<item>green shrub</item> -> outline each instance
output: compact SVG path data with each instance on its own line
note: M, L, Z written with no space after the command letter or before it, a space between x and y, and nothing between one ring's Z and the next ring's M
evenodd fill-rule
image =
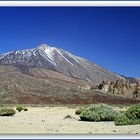
M23 108L24 111L28 111L28 108Z
M113 110L112 107L109 106L105 104L97 104L93 105L90 105L84 109L84 112L83 110L80 116L81 120L85 120L89 121L87 120L92 121L96 121L95 117L96 119L97 117L97 121L114 121L116 118L120 113ZM99 120L97 116L97 114L99 116Z
M14 109L10 108L1 108L0 111L0 116L13 116L16 112Z
M124 125L131 125L132 124L131 120L127 117L125 116L127 115L122 114L118 116L115 120L115 125L119 125L117 126Z
M140 124L140 104L136 104L138 105L134 105L129 108L126 112L123 113L125 114L120 115L115 121L115 125L135 125Z
M89 106L89 109L92 110L94 110L97 114L98 112L98 114L100 117L101 121L114 121L115 119L120 113L114 110L113 109L112 107L105 104L97 104Z
M137 120L132 120L132 124L131 122L132 125L136 125L140 124L140 119L135 119Z
M16 109L17 110L20 112L24 109L22 106L17 106Z
M100 116L96 113L93 111L86 109L80 114L80 116L81 120L86 121L92 121L99 122L100 120Z
M133 120L140 119L140 104L136 104L138 105L134 105L129 108L125 113L125 114L128 118Z
M75 112L76 115L80 115L85 109L85 107L79 107Z
M91 104L93 105L89 105L87 108L91 109L89 110L94 110L95 112L99 110L107 109L111 109L112 111L112 107L105 104Z
M103 108L105 109L98 110L97 113L99 114L101 121L114 121L116 118L120 113L117 112L112 109Z

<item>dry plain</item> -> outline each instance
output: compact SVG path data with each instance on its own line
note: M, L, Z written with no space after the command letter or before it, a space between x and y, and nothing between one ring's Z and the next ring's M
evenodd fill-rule
M115 126L113 122L87 122L79 121L79 117L73 112L75 112L75 108L60 107L28 107L29 111L25 112L25 111L20 112L16 112L15 116L11 117L0 117L0 123L1 125L0 130L0 134L140 134L140 125L128 126ZM72 118L64 118L68 115L72 115Z

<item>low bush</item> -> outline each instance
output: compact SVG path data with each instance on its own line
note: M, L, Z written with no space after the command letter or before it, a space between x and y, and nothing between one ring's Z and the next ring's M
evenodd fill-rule
M115 111L114 109L113 111L113 108L105 104L97 104L93 105L90 105L83 110L80 116L81 120L90 121L114 121L116 118L120 113Z
M139 125L140 123L140 119L135 119L137 120L132 120L131 126L132 125Z
M118 116L115 121L115 125L119 125L117 126L124 125L131 125L131 122L129 118L127 117L125 116L127 115L122 114Z
M97 114L98 112L98 114L100 117L101 121L114 121L116 118L120 113L114 110L113 109L112 107L105 104L94 104L96 105L92 105L88 108L90 108L90 110L94 110Z
M75 112L76 115L80 115L85 109L85 107L79 107Z
M135 120L136 119L140 119L140 104L137 104L132 106L124 113L129 119Z
M114 121L119 114L118 112L117 112L112 109L103 108L105 109L98 110L97 113L99 114L101 121Z
M24 111L28 111L28 108L23 108Z
M135 125L140 124L140 104L135 105L131 106L128 110L118 117L117 117L115 121L115 125Z
M20 112L24 109L22 106L17 106L16 109L17 110Z
M100 118L100 116L96 113L93 111L86 109L80 114L80 117L83 122L84 121L93 121L97 122L101 121Z
M1 108L0 111L0 116L13 116L16 112L14 109L10 108Z

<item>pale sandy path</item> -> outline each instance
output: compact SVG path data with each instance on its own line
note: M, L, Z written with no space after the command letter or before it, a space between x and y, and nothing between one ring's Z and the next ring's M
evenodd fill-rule
M14 117L0 117L0 134L140 134L140 125L130 126L115 126L113 122L102 122L98 123L94 122L84 122L73 119L64 119L65 116L69 114L72 116L76 117L78 120L78 116L74 114L75 110L76 109L72 109L63 107L36 107L32 107L31 109L30 107L28 112L23 112L25 111L18 113L18 111Z

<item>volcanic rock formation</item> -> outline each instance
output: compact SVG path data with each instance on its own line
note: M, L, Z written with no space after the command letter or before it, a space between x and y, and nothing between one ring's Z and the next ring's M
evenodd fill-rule
M128 80L124 79L120 79L122 80L118 80L114 82L115 81L102 81L102 82L98 87L98 89L102 90L104 93L109 94L118 95L131 98L136 99L140 99L140 83L131 84Z

